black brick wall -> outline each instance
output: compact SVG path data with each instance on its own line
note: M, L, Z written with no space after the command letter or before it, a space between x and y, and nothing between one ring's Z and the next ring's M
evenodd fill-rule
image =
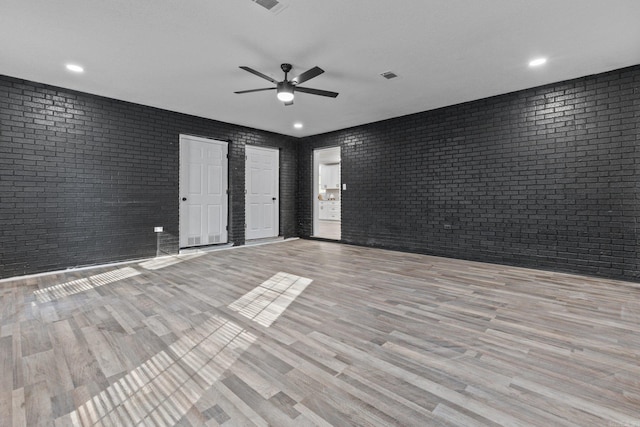
M444 256L637 280L640 276L638 259L640 199L638 128L640 117L640 66L629 68L435 110L307 138L299 151L298 228L300 236L310 236L312 224L311 160L313 148L340 145L342 153L342 178L349 188L342 194L342 241L348 243L419 252Z
M177 252L178 215L179 134L184 133L231 141L229 170L230 194L229 241L244 244L244 153L246 143L279 148L281 170L280 233L287 237L296 235L297 142L289 137L206 119L100 97L13 78L0 76L0 278L77 266L154 256L156 252L156 236L152 228L159 224L165 227L161 248L167 252Z
M246 143L280 148L281 183L280 230L285 237L311 234L311 155L313 147L342 146L343 180L349 186L342 199L342 233L344 242L463 258L638 280L638 235L635 225L639 214L638 141L640 66L417 114L299 140L262 131L0 76L0 278L74 266L154 256L157 248L153 225L164 225L166 232L161 239L164 251L177 251L178 217L178 134L187 133L230 141L230 242L244 244L244 153Z

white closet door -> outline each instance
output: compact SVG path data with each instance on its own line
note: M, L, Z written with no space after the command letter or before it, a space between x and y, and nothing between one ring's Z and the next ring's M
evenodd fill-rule
M227 157L228 149L228 142L182 135L180 135L180 232L179 243L180 247L198 246L222 243L226 243L228 239L227 227L228 223L228 161Z
M246 146L246 240L253 239L275 237L279 235L279 150L250 146Z

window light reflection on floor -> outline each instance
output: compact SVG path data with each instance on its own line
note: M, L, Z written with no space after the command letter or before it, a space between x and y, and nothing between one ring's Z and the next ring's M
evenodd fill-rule
M295 299L313 280L288 273L279 272L245 295L233 303L229 305L229 308L250 319L268 328Z
M122 268L89 277L75 280L61 284L52 286L34 291L34 295L39 303L49 302L83 292L130 277L136 276L140 274L136 269L129 267Z
M156 270L173 265L196 258L202 256L207 252L198 252L200 253L186 254L174 255L155 258L139 263L138 265L143 268L149 270Z
M82 426L87 425L140 425L175 426L215 383L258 338L234 322L214 314L205 322L197 326L164 350L158 353L82 404L76 410L56 419L56 425ZM279 272L256 288L232 303L227 307L267 327L280 316L297 296L310 284L312 280L283 272Z
M174 343L166 350L158 353L82 405L75 411L60 418L59 422L67 422L71 425L137 425L174 426L202 396L255 340L256 336L245 330L238 325L214 314L210 319Z

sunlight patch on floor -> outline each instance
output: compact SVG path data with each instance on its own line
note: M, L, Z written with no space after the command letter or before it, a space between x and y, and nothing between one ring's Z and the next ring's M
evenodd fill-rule
M179 422L204 394L243 353L256 341L257 337L232 321L214 314L207 321L193 329L163 351L159 352L80 406L74 411L58 418L56 425L82 426L87 425L139 425L172 426ZM248 318L269 327L313 280L287 273L280 272L228 306Z
M296 298L313 280L306 278L283 272L279 272L245 295L233 303L229 305L229 308L250 319L268 328Z
M39 303L44 303L49 302L72 295L88 291L92 289L124 279L139 275L141 273L132 267L126 267L84 278L75 280L61 284L52 286L34 291L34 295Z
M156 258L145 261L138 264L141 267L147 270L157 270L202 256L205 255L205 252L200 252L198 253L182 254Z

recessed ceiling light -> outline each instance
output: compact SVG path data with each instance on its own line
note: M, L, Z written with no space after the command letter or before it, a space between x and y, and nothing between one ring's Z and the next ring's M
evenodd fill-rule
M84 70L84 68L78 65L74 64L67 64L66 66L67 70L78 73L82 73Z
M536 67L545 64L547 61L547 59L545 58L538 58L529 62L529 66L532 67Z
M303 128L303 124L299 122L293 124L294 128L298 129L302 129Z

